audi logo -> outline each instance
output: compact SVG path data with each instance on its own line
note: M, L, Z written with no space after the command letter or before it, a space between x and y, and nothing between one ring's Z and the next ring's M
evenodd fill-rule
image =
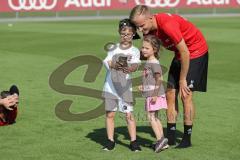
M53 9L56 5L57 4L57 0L51 0L53 1L45 0L8 0L8 3L9 5L12 9L17 11L22 10L27 10L25 11L34 10L32 9L37 10L43 10L41 9L49 10ZM49 3L50 2L52 3Z
M135 3L138 5L145 5L151 7L174 7L178 5L180 1L181 0L135 0Z

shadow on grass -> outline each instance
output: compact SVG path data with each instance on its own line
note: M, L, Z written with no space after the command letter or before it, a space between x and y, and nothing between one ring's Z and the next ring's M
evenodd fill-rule
M106 133L106 128L102 128L98 129L95 129L86 136L86 137L99 144L103 146L106 145L107 136ZM114 137L116 144L124 146L128 148L130 143L127 144L122 142L118 137L123 135L124 136L124 140L129 140L130 142L130 137L129 136L128 131L126 126L122 126L120 127L116 127L115 130ZM137 137L137 139L138 143L143 147L153 148L152 147L153 143L155 143L156 142L149 139L138 136ZM137 127L137 135L139 134L140 133L148 133L151 137L155 138L155 136L150 126L141 126ZM183 133L177 130L176 131L176 142L179 143L183 134ZM164 128L164 132L166 136L166 128Z

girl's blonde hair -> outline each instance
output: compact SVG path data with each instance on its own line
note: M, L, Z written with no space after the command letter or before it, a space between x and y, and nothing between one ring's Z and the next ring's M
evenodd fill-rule
M155 58L159 59L159 52L161 44L160 40L155 36L153 35L148 35L144 36L143 42L144 41L150 43L153 48L154 52L154 54Z

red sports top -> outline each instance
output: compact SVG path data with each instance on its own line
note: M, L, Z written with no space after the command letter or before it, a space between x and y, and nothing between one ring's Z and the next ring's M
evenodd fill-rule
M183 38L187 46L190 53L190 59L198 58L199 57L203 55L208 52L208 47L205 39L199 29L190 22L182 17L174 14L162 13L160 13L153 16L156 18L157 24L158 29L156 31L149 33L155 35L161 40L162 44L165 48L169 50L174 51L178 59L180 59L180 55L179 52L175 46L179 43L182 39Z

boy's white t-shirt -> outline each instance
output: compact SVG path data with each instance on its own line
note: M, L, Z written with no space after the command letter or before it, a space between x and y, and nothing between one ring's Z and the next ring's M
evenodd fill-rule
M117 44L117 48L112 51L109 51L107 56L103 61L103 63L107 70L106 76L103 89L103 92L109 93L111 94L118 99L121 99L118 95L116 91L112 81L110 69L108 63L108 61L111 61L114 55L121 54L123 54L132 58L128 58L127 62L129 63L127 64L133 64L140 63L140 53L139 49L133 46L133 45L129 48L125 50L121 49L119 46L119 44ZM130 74L126 74L126 79L131 79L131 78ZM132 92L132 87L130 89Z

